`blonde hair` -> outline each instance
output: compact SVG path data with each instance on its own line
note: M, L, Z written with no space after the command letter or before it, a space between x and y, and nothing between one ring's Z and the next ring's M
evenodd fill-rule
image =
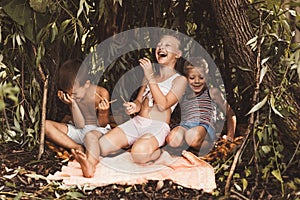
M200 57L192 57L188 59L184 64L184 73L187 77L188 73L188 71L191 69L198 68L203 69L203 70L205 74L203 75L208 75L209 71L208 64L206 60L204 58Z
M160 39L162 39L164 37L174 37L172 38L176 39L176 44L178 49L181 50L181 42L179 38L176 34L165 34L161 36Z

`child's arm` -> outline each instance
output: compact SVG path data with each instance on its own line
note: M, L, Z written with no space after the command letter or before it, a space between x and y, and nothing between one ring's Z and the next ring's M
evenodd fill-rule
M139 60L140 64L144 71L145 77L149 84L150 89L154 100L158 106L158 108L162 111L168 109L173 105L180 100L183 94L186 89L187 81L185 77L184 76L180 76L174 79L172 87L168 94L165 96L161 91L158 85L155 80L155 78L153 75L152 63L151 62L148 58L144 58Z
M85 120L78 105L75 100L70 97L69 94L65 93L61 91L59 91L58 94L59 99L64 103L68 105L69 105L72 115L73 122L75 126L75 127L79 128L83 128L85 125Z
M180 100L186 89L187 81L185 77L184 76L180 76L174 79L172 87L168 94L165 96L161 91L157 83L149 81L149 86L154 100L158 106L158 108L162 111L168 109L173 105Z
M129 115L137 113L141 110L143 97L144 90L145 92L146 85L143 85L139 90L138 94L136 98L133 102L128 102L124 100L123 99L124 103L123 105L125 108L125 112Z
M95 99L96 97L96 104L98 109L97 116L98 121L99 125L103 127L107 125L109 122L109 107L110 107L109 103L110 97L109 93L106 89L101 87L97 87L96 94Z
M70 105L71 110L74 124L75 126L76 127L82 129L80 128L84 128L85 124L85 120L83 115L77 103L75 102L77 101L72 100L72 103ZM71 99L70 96L69 98Z
M233 140L236 128L236 123L237 123L235 114L234 112L222 94L219 89L215 88L211 88L210 90L210 94L213 100L221 107L222 111L226 113L227 127L227 137L229 140Z

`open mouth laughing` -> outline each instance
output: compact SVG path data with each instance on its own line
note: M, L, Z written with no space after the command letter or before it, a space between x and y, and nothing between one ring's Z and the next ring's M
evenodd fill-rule
M160 51L159 53L158 51L158 56L161 57L167 57L167 53L165 52Z

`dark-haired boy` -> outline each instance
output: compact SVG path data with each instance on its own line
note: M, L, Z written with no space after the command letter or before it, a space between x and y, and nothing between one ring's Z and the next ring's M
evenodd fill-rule
M62 147L69 149L77 149L83 151L84 149L82 145L86 132L95 131L105 134L110 128L108 124L109 120L109 92L104 88L91 83L88 71L87 66L83 64L77 59L73 59L71 60L67 60L61 67L59 71L59 87L58 96L61 101L69 106L72 114L72 123L63 123L50 120L46 120L45 129L46 137L53 142Z

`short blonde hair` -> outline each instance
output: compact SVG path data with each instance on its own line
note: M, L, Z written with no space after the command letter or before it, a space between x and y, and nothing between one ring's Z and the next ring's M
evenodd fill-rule
M174 37L172 38L176 39L176 44L178 49L181 50L181 42L177 34L165 34L161 36L160 39L162 39L164 37Z
M198 68L203 69L206 76L209 72L208 64L207 62L204 58L200 57L192 57L188 59L184 64L184 74L187 75L188 75L188 71L191 69Z

